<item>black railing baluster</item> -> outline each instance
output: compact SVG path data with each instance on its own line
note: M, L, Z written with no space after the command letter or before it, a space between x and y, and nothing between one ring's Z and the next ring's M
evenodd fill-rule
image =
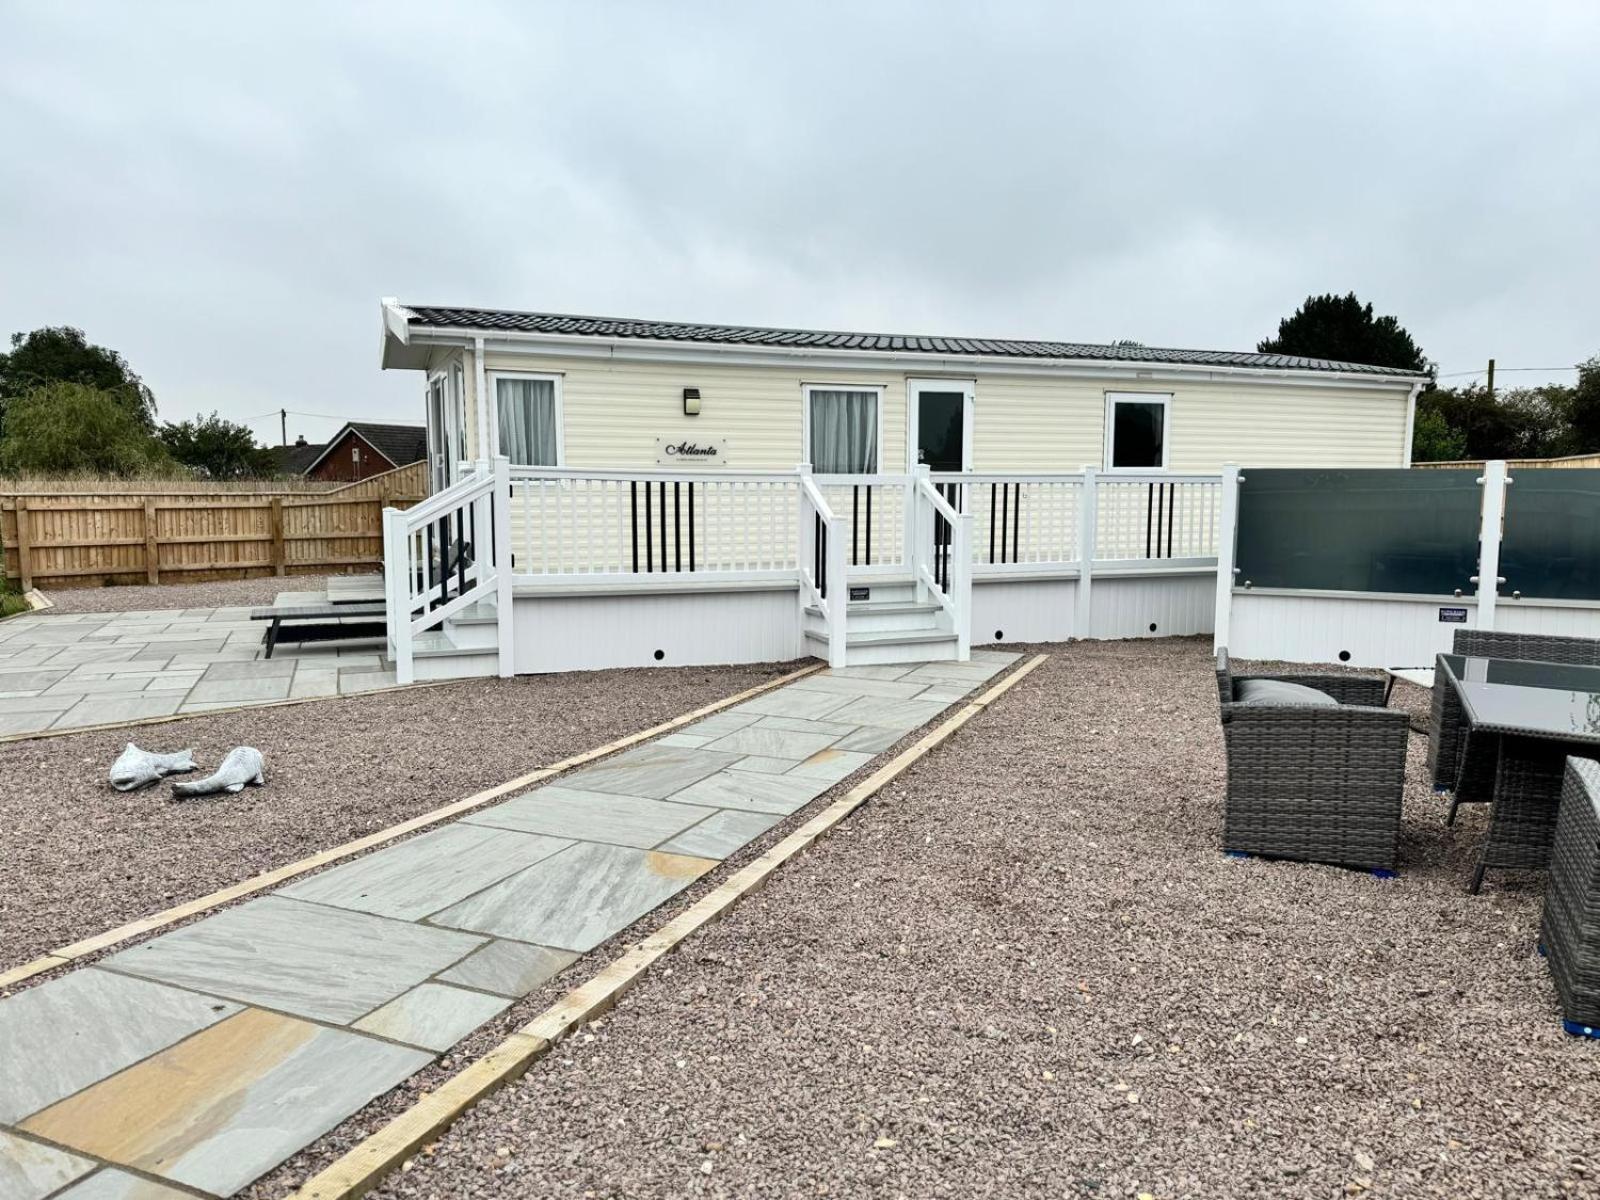
M667 514L666 481L662 479L659 483L659 509L661 561L663 574L667 571Z
M1169 495L1167 510L1167 540L1166 557L1170 559L1173 555L1173 534L1175 523L1177 493L1175 483L1168 483L1167 487Z
M695 570L695 526L694 503L694 481L690 480L687 485L688 505L689 557L689 569L692 574Z
M852 517L851 540L851 566L860 566L858 550L859 543L860 497L860 485L852 485Z
M1154 493L1155 485L1147 482L1147 510L1146 541L1144 557L1148 559L1152 557L1152 525L1154 514Z
M653 572L652 515L651 507L652 503L650 486L647 480L644 490L645 503L644 508L644 517L646 560L646 573Z
M638 547L638 480L630 480L630 536L633 573L637 573L639 564Z
M989 536L989 564L995 564L997 515L996 507L999 496L999 483L991 481Z
M458 508L456 512L456 528L457 596L467 591L465 579L466 567L466 558L464 537L465 519L463 510Z
M865 535L865 563L870 566L872 562L872 511L873 485L868 485L866 493L865 514L866 518Z
M1002 485L1000 497L1002 508L1000 526L1000 537L1001 561L1005 563L1008 538L1008 524L1010 504L1009 505L1010 483Z
M1022 481L1015 481L1013 485L1013 510L1012 530L1013 542L1010 562L1015 563L1020 562L1020 515L1022 492Z
M1155 484L1155 491L1156 506L1155 511L1155 529L1154 552L1150 557L1161 558L1162 531L1163 527L1166 493L1165 484Z
M682 571L681 551L682 547L680 481L673 481L673 521L674 543L674 569L678 572Z

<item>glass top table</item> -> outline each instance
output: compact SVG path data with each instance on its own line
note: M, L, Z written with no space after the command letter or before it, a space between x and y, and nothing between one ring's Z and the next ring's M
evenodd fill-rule
M1443 655L1440 660L1460 698L1471 726L1488 731L1600 743L1600 667L1452 655Z
M1470 890L1478 891L1486 867L1540 869L1548 866L1568 753L1600 758L1600 667L1442 654L1438 658L1437 686L1453 688L1465 717L1465 734L1455 786L1457 803L1487 783L1491 787L1489 828Z

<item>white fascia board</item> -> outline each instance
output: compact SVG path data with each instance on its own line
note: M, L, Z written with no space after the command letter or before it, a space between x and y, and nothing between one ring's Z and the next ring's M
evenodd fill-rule
M1119 381L1246 380L1271 381L1299 387L1349 387L1380 389L1411 388L1418 382L1414 376L1391 376L1341 372L1095 360L866 351L811 347L724 346L720 344L496 331L491 337L471 328L413 327L410 332L411 345L471 345L480 337L490 352L647 362L677 362L702 365L718 364L744 366L813 365L934 375L964 372L979 374L1070 375Z
M380 302L381 321L380 328L380 368L425 369L427 364L427 350L412 350L412 329L410 322L414 314L393 297L384 297Z

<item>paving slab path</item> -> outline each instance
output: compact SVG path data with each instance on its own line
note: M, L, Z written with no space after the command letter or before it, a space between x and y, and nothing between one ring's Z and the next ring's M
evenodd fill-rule
M279 646L272 659L263 658L263 622L251 622L249 606L198 609L20 615L0 622L0 737L26 735L293 699L324 697L398 686L394 670L384 668L380 646L374 641Z
M621 931L997 674L1019 656L978 650L970 662L857 668L814 674L412 839L343 864L0 1000L0 1196L20 1200L234 1194L410 1075L584 954Z

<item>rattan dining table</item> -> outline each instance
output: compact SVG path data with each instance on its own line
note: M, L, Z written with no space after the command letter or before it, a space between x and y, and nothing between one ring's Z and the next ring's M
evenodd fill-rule
M1600 746L1600 667L1440 654L1436 686L1453 687L1462 705L1467 724L1456 787L1465 789L1473 779L1491 786L1489 828L1468 890L1478 892L1487 868L1544 869L1548 867L1567 755L1575 753L1595 757Z

